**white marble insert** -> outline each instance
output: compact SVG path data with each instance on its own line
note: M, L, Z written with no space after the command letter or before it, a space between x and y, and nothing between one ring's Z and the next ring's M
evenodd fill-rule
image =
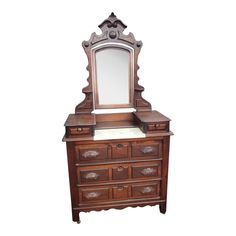
M107 129L95 130L94 140L103 140L120 139L139 138L144 138L147 136L138 128L120 128L116 129Z

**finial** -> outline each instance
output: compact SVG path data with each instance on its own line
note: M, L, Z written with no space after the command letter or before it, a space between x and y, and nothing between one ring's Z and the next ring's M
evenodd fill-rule
M109 17L115 17L117 16L113 13L115 12L112 12Z

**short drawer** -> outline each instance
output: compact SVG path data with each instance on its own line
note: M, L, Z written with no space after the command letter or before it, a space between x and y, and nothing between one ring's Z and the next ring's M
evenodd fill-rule
M125 166L124 165L120 166L116 166L112 167L112 179L115 180L123 180L128 179L128 172L129 166Z
M157 183L152 183L146 184L148 183L142 184L136 184L132 185L131 190L132 199L133 198L138 198L155 197L160 197L160 182L155 182Z
M106 160L108 157L108 150L107 145L102 145L103 144L99 145L82 145L76 146L76 153L77 161L82 161L82 162Z
M98 169L92 169L94 168L88 169L78 168L77 170L78 182L83 184L84 183L94 183L109 180L109 170L108 168Z
M161 161L159 161L152 164L139 164L131 166L132 179L133 178L142 178L157 177L161 177Z
M118 186L112 187L112 198L116 200L124 199L128 199L128 186L126 185L122 185Z
M67 127L67 128L69 135L75 136L74 135L78 136L83 135L89 135L90 133L90 127Z
M162 142L160 141L150 141L148 142L140 142L132 143L132 157L136 157L153 156L159 157L161 156L161 152Z
M105 201L109 199L109 188L95 188L91 189L81 189L79 190L80 200L81 203L94 202L96 202Z
M167 123L156 123L152 124L148 124L147 126L147 130L150 131L162 131L167 130Z
M130 144L126 143L114 143L116 144L111 144L111 155L112 159L116 159L120 158L118 159L128 158L128 145Z

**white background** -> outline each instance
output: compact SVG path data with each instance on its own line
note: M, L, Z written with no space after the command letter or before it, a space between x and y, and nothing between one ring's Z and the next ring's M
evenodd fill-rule
M235 224L236 200L235 185L236 175L235 126L236 37L236 8L235 1L200 0L194 1L113 1L109 0L99 1L9 1L0 2L0 139L0 235L7 235L111 235L232 235L236 235ZM140 82L145 88L144 97L152 103L153 109L157 109L172 119L171 128L176 135L172 137L171 144L168 194L168 209L165 215L160 214L158 207L130 208L121 211L114 210L81 214L82 224L78 225L71 221L70 199L65 144L61 142L64 131L63 125L67 116L84 97L80 90L87 84L87 60L80 43L88 39L93 31L99 32L98 26L112 11L128 26L127 32L132 31L137 39L144 41L139 60L139 69Z

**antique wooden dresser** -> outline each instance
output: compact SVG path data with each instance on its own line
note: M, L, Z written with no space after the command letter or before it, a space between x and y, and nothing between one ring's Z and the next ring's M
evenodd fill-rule
M138 68L137 60L142 45L142 41L136 41L132 33L126 35L122 33L126 27L113 13L99 25L102 32L101 36L93 33L88 41L84 41L82 44L88 58L88 65L87 70L89 71L88 86L82 90L85 95L85 100L75 107L75 114L70 114L65 123L66 132L63 139L66 143L67 149L73 221L80 222L79 213L112 208L121 209L127 207L132 207L150 205L159 205L161 214L166 212L169 147L171 132L169 128L169 119L160 113L152 110L150 103L142 98L141 94L144 88L138 84L137 72Z

